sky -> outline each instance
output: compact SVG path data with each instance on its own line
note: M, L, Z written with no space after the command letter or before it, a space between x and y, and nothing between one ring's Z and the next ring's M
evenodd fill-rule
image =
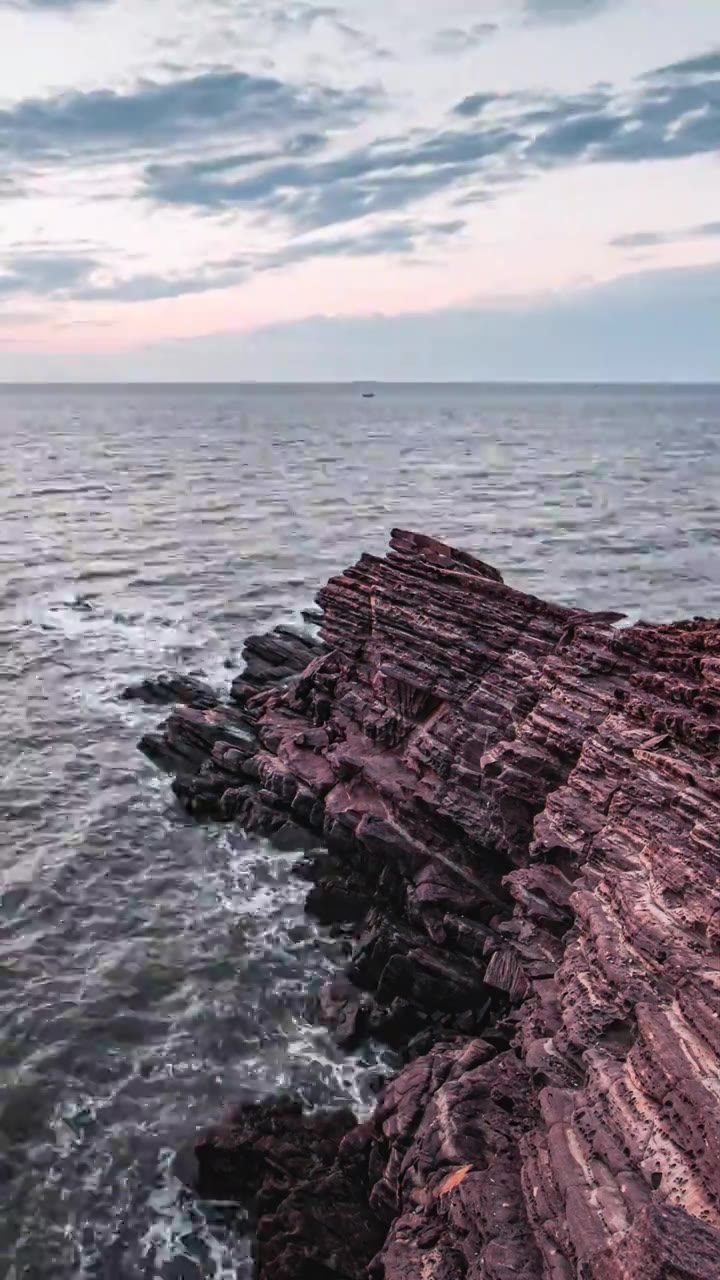
M720 380L720 0L379 0L36 0L0 0L0 206L0 381L186 380Z

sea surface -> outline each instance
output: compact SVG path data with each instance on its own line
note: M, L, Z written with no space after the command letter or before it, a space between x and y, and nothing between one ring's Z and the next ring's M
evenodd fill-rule
M237 1209L194 1201L172 1173L172 1153L232 1102L290 1088L312 1104L348 1101L367 1108L373 1055L343 1058L307 1017L306 994L336 969L340 944L303 916L303 885L292 873L293 860L230 828L193 826L176 806L167 781L135 749L140 734L163 715L118 699L126 683L163 669L193 670L224 686L232 678L247 634L295 618L325 580L367 550L382 553L393 525L418 528L472 550L499 567L511 584L573 605L625 610L631 619L720 614L720 388L376 387L370 400L357 387L0 388L0 1280L249 1277L247 1245L235 1231Z

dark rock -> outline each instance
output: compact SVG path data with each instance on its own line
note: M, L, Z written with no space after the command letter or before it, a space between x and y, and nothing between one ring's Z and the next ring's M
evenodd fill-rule
M331 851L313 862L317 904L358 925L348 975L367 1000L346 1003L350 1043L366 1019L366 1034L386 1036L410 1063L387 1088L370 1132L318 1150L312 1175L291 1167L259 1237L260 1266L275 1279L359 1275L388 1280L704 1280L720 1276L720 876L720 623L706 620L615 629L616 615L567 610L512 590L489 565L420 535L395 530L387 557L366 556L320 591L323 646L305 653L281 632L251 646L251 669L235 692L236 707L176 708L163 733L166 751L182 759L185 793L263 833L297 821ZM367 1199L385 1230L370 1267L330 1248L329 1231L350 1229L352 1196L365 1214ZM327 1187L326 1213L318 1211L317 1186ZM377 1232L354 1225L368 1249Z
M303 672L311 661L325 652L325 647L320 640L287 627L279 626L270 634L249 636L243 650L244 669L232 684L232 698L243 707L256 693L285 682Z
M376 1001L367 1021L368 1032L374 1038L387 1044L410 1058L426 1051L437 1038L436 1028L428 1025L428 1017L409 1001L396 997L387 1005L380 1005Z
M336 858L323 851L298 863L295 869L296 874L312 882L306 901L306 910L324 924L350 924L362 921L372 905L372 896L362 878L349 873L341 858Z
M309 608L302 611L302 616L306 623L313 626L319 626L322 624L323 616L322 610L313 608Z
M152 679L147 679L138 684L126 687L121 695L123 699L141 701L151 705L159 705L182 704L202 710L214 707L219 703L219 696L209 685L193 676L171 673Z
M259 1103L245 1104L233 1110L225 1122L208 1131L195 1146L195 1154L198 1164L197 1190L208 1198L227 1198L243 1203L258 1196L268 1180L276 1175L288 1183L311 1176L320 1162L325 1165L332 1163L342 1139L357 1123L351 1112L318 1112L309 1117L297 1102L287 1097Z
M720 1234L685 1214L679 1209L652 1205L642 1211L637 1217L632 1233L621 1248L609 1246L594 1262L593 1280L716 1280L720 1273Z
M161 1273L161 1280L202 1280L206 1272L198 1263L185 1256L177 1256L164 1264Z
M199 1166L194 1145L187 1144L179 1149L175 1154L172 1167L175 1177L187 1187L193 1189L197 1187L199 1179Z
M272 843L279 852L298 852L311 850L317 848L318 840L311 833L294 821L286 820L271 833Z
M257 1274L260 1280L360 1280L382 1243L385 1231L368 1205L368 1180L369 1130L358 1127L352 1114L344 1111L304 1114L298 1105L282 1100L238 1108L225 1124L209 1132L195 1147L199 1166L198 1190L203 1197L236 1200L252 1208L257 1234Z
M368 895L341 884L336 886L322 883L311 888L306 899L306 910L324 924L328 925L352 922L362 918L369 908L370 902Z
M319 1000L319 1012L321 1021L332 1029L334 1038L339 1045L348 1049L355 1048L365 1036L368 1023L368 1001L346 978L339 978L324 985Z

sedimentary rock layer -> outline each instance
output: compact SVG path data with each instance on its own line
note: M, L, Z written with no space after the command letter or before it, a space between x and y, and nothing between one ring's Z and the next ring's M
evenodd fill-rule
M308 861L313 910L354 930L355 946L346 977L325 992L321 1010L347 1044L369 1033L400 1047L409 1064L388 1087L371 1124L322 1147L329 1215L336 1186L338 1223L351 1202L363 1216L362 1246L352 1258L318 1235L302 1175L275 1188L270 1225L259 1223L261 1275L356 1280L718 1280L720 1276L720 623L698 619L681 624L617 627L618 617L572 611L514 591L484 563L426 537L395 531L387 558L366 557L320 591L321 641L294 640L286 633L252 643L250 671L235 684L232 706L176 708L162 736L146 739L147 752L177 770L176 790L193 812L225 817L283 839L301 830L329 851ZM244 1160L253 1144L252 1118L237 1118L200 1150L202 1167L215 1147ZM287 1242L267 1253L267 1239Z

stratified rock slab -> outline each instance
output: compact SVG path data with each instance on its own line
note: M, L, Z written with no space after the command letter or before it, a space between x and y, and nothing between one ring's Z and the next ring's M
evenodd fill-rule
M386 558L366 556L320 591L322 647L305 664L274 648L257 681L240 677L233 707L177 708L154 748L180 765L175 789L191 810L237 820L270 836L303 828L330 850L306 866L319 914L354 925L356 941L346 983L329 990L322 1007L349 1043L361 1032L383 1036L402 1049L410 1063L386 1091L367 1142L367 1200L385 1235L366 1276L383 1280L720 1280L720 622L697 619L683 624L615 627L619 615L571 611L515 591L484 563L420 535L395 530ZM314 1212L302 1198L273 1230L302 1234ZM298 1262L284 1277L346 1276L342 1269L305 1272ZM275 1277L260 1251L260 1274Z

